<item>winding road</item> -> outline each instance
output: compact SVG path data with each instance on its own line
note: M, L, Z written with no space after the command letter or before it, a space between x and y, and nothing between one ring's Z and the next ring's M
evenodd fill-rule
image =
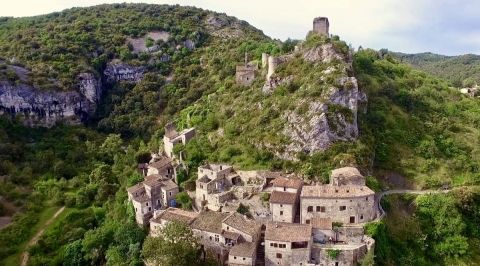
M419 195L428 194L432 194L447 193L451 191L450 189L448 190L418 190L398 189L394 189L376 193L375 198L375 203L377 207L377 210L379 214L375 220L376 221L380 220L387 214L381 205L381 200L384 196L388 195L397 194L415 194Z

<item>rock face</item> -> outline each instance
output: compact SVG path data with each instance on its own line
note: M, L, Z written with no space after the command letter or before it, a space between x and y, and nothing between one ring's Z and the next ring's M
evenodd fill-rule
M318 101L308 102L308 113L300 115L292 111L286 111L283 117L288 123L282 132L291 139L291 143L286 147L286 151L282 157L288 159L292 159L294 154L300 152L310 153L327 149L333 142L341 140L344 141L354 140L358 137L357 116L359 102L366 101L366 96L359 91L356 78L352 77L346 77L341 80L351 83L350 88L343 88L331 87L326 94L327 100L323 102Z
M31 126L53 126L57 121L62 120L71 123L78 123L86 120L94 113L102 95L102 88L100 79L95 77L93 73L82 73L77 76L79 91L45 91L39 90L28 84L28 80L29 70L22 67L12 65L8 67L14 70L19 78L18 82L14 83L6 81L0 81L0 114L8 114L12 116L23 115L25 124Z
M13 85L3 82L0 85L0 114L9 114L13 116L20 114L26 117L24 121L26 125L33 126L39 125L48 127L54 125L56 121L63 120L73 123L78 123L88 118L96 109L96 102L90 100L91 96L87 96L75 91L63 92L40 91L30 86L22 84L18 85ZM89 94L97 93L90 84L87 89L92 91L88 91Z
M118 63L109 63L103 73L107 82L112 83L122 81L133 82L137 82L141 80L145 71L145 68L141 66L131 66L127 64Z
M366 95L359 90L356 78L347 74L352 72L351 55L343 55L338 53L331 44L326 44L301 52L304 60L314 63L330 63L336 59L343 64L331 66L323 72L324 76L336 71L342 73L336 80L335 85L331 85L328 89L322 92L322 96L314 99L303 99L297 104L300 106L308 106L305 113L299 114L297 112L288 110L283 113L282 118L285 119L286 123L282 133L291 140L282 153L277 155L284 159L295 159L295 154L299 152L311 153L325 150L333 143L337 141L349 141L354 140L358 137L357 116L360 103L368 101Z

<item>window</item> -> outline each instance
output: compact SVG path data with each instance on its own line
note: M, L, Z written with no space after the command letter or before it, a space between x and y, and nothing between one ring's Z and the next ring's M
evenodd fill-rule
M341 211L345 211L346 210L346 206L340 206L339 209Z
M283 207L283 204L280 204L280 207Z
M151 211L151 207L149 207L148 210Z
M172 192L169 192L169 196L172 196Z
M320 212L326 212L326 207L324 206L320 206Z
M235 255L234 257L235 261L237 258Z
M306 224L310 224L310 219L307 219L306 222Z
M278 245L277 243L274 243L274 246L275 248L279 246Z
M219 236L217 235L215 235L215 242L219 242Z
M368 197L366 197L366 201L368 201Z
M243 260L246 260L246 258L243 258Z
M308 206L307 208L307 212L313 212L313 206Z
M339 266L339 262L335 262L335 266Z
M285 188L284 186L283 191L286 191L286 187Z
M283 211L280 211L280 215L283 215Z
M364 220L362 219L365 219L363 217L363 213L360 217L360 219Z
M227 230L229 230L229 226L227 226Z
M212 236L210 236L209 239L212 240Z
M279 248L286 248L286 244L279 244Z
M281 259L282 258L282 254L280 253L276 253L276 258Z
M270 246L273 247L275 245L272 243L270 243Z
M316 206L316 212L320 212L320 206Z
M146 206L148 206L148 202L146 202Z
M160 200L157 199L157 204L160 204Z

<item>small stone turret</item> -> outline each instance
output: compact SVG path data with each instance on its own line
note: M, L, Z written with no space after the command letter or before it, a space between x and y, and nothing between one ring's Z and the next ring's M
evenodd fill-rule
M327 35L328 37L329 33L329 21L327 17L318 17L313 19L313 32L317 33L318 34Z
M269 54L265 53L262 53L262 68L265 68L267 66L268 62Z

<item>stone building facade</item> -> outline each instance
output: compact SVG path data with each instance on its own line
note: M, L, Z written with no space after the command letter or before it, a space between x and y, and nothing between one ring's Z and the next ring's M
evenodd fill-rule
M163 139L164 147L164 152L166 156L170 158L174 158L173 149L176 144L180 144L184 145L197 134L195 128L190 128L180 131L182 132L177 132L174 125L170 123L166 125L165 130L165 134Z
M250 65L246 64L248 65L242 65L236 66L236 83L245 86L250 86L253 82L255 79L255 74L258 68L256 65Z
M156 160L152 162L147 165L147 176L152 175L159 175L168 179L172 179L175 180L175 169L173 165L173 161L171 158L161 155L160 157L156 158Z
M335 222L340 222L344 224L350 224L363 223L371 221L376 218L376 210L374 204L374 192L366 186L342 186L322 185L320 186L304 186L302 190L300 204L300 215L301 223L309 223L313 217L330 218Z
M154 237L160 235L160 231L166 226L166 224L173 221L185 223L187 225L191 225L196 218L198 217L198 213L187 211L171 207L165 210L155 210L153 217L150 221L150 235Z
M226 213L207 211L201 213L191 225L193 232L199 239L204 249L214 257L222 265L228 262L229 265L239 264L242 265L253 265L256 259L256 250L261 230L261 225L252 220L250 220L237 213ZM228 255L232 252L231 257Z
M315 32L315 33L329 36L329 21L327 17L318 17L313 19L313 32Z
M178 186L171 180L158 175L152 175L145 177L144 181L127 189L128 198L134 207L136 220L138 224L144 225L148 225L150 218L152 218L155 210L168 208L169 207L176 207L175 197L179 190Z
M311 239L312 229L310 225L287 223L272 222L266 224L265 239L265 266L282 265L306 265L310 261L311 243L312 245Z
M242 183L238 174L234 171L232 166L221 164L206 164L198 168L198 178L196 182L196 191L195 202L197 207L216 211L220 210L224 203L224 202L228 201L234 197L233 192L230 190L233 185Z
M278 177L272 182L273 186L273 190L270 197L270 209L272 213L272 219L273 221L294 223L299 207L299 198L301 190L303 185L303 181L299 179L291 179L283 177Z

